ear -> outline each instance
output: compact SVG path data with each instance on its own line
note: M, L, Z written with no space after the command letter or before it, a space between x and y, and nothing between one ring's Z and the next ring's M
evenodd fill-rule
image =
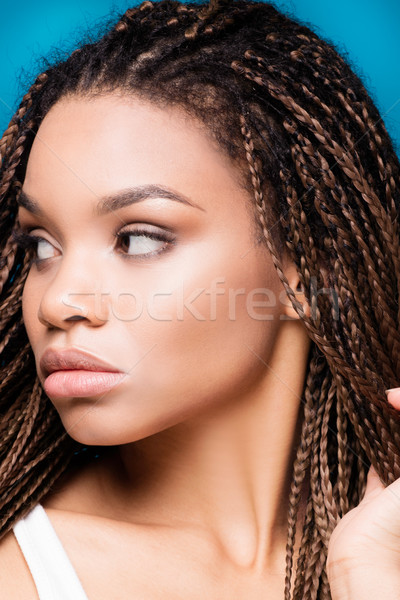
M296 265L293 263L289 263L284 271L291 289L294 291L296 300L300 302L307 317L310 317L310 307L306 298L303 287L299 277ZM291 301L287 295L285 290L283 288L281 295L281 311L280 320L300 320L300 317L293 307Z

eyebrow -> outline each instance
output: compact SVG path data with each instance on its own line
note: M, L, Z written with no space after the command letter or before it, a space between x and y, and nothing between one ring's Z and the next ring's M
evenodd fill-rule
M185 196L169 188L155 184L145 185L124 189L112 194L101 197L93 213L97 216L101 216L133 204L153 198L163 198L185 204L206 212L204 208L190 200ZM36 201L22 189L17 199L18 205L38 216L43 216L44 213Z

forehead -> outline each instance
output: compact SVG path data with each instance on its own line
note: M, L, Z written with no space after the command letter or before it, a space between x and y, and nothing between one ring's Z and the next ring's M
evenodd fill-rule
M192 175L196 171L208 171L212 177L217 170L219 177L224 170L226 176L238 180L237 172L230 160L212 138L205 126L178 107L157 107L154 103L133 97L126 97L119 94L111 94L86 98L74 97L63 98L52 107L41 124L31 150L30 163L35 162L35 167L43 167L42 161L56 166L64 161L64 166L77 166L77 173L90 165L89 161L115 168L125 163L120 159L125 155L130 155L132 169L135 162L143 163L140 157L145 157L149 164L153 163L164 171L178 165L185 168ZM83 165L81 159L83 154L86 158Z
M85 98L74 96L62 99L51 108L41 124L30 153L23 190L34 199L58 199L63 203L70 203L72 196L83 199L89 196L98 198L113 194L117 189L158 184L179 191L182 195L192 199L206 210L212 205L214 209L236 211L243 202L248 208L249 195L241 184L241 175L230 159L215 142L202 124L178 107L159 107L150 102L141 99L114 94Z

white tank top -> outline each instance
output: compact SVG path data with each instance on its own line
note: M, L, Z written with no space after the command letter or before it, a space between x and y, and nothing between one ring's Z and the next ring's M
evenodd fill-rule
M23 518L14 524L13 531L33 577L40 600L89 600L72 564L43 506L39 503Z

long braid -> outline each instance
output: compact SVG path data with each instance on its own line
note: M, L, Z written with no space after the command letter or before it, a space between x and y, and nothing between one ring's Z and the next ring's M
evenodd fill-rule
M310 423L308 434L303 443L309 448L310 458L308 465L308 471L311 465L314 434L322 419L320 406L325 401L331 380L331 374L325 361L321 360L321 356L316 346L314 344L310 361L309 374L303 396L312 398L312 403L309 407L305 406L304 419ZM296 578L294 584L294 597L296 597L304 585L305 568L311 542L316 531L315 526L313 504L310 485L309 488L305 514L305 518L300 545L296 574ZM291 498L289 498L289 506L291 503Z
M24 96L17 111L12 118L0 141L0 166L6 159L9 149L13 147L14 141L18 137L20 129L20 124L32 104L32 96L36 94L43 86L47 80L47 73L40 73L28 92Z
M367 322L371 339L366 339L364 343L371 343L372 347L379 355L379 360L382 360L385 370L385 377L389 378L394 376L387 354L387 350L382 348L381 341L389 336L378 336L374 328L369 325L365 309L365 302L352 279L350 269L346 266L356 264L359 276L372 277L370 269L363 270L363 265L352 256L349 249L348 253L342 253L344 258L349 253L349 258L343 262L344 277L338 272L340 279L339 289L341 294L346 293L349 297L351 292L357 300L357 304L360 314L360 319L352 312L340 310L340 318L348 321L347 326L352 327L356 322L360 331L366 327L362 324ZM351 233L342 228L339 219L332 220L341 239L346 241L348 248L351 249L351 236L356 236L359 246L368 251L368 247L363 238L363 234L354 218L354 214L340 186L332 175L328 176L326 160L321 156L319 152L313 149L308 140L299 134L300 139L307 147L307 153L318 157L323 181L331 190L332 196L340 202L343 213L347 218L351 228ZM314 180L308 170L306 162L299 150L301 164L300 168L302 172L304 184L313 188L318 194L318 202L324 202L324 194L318 181ZM390 351L396 355L398 346L394 341ZM333 238L333 246L337 248L337 242ZM377 296L374 305L379 304L379 297ZM378 315L377 324L381 322L381 315ZM360 365L360 361L356 360L354 365ZM340 191L340 198L334 195ZM347 280L351 290L347 290ZM365 215L361 207L360 214ZM387 279L386 284L391 283ZM383 268L381 263L379 269ZM386 305L386 310L390 311Z
M10 273L15 260L16 246L12 239L3 237L3 228L7 223L10 213L10 209L7 200L6 195L10 187L14 182L15 170L19 163L27 137L27 132L34 126L34 122L31 118L25 125L24 121L32 104L32 97L40 91L46 82L48 77L46 73L41 73L36 79L29 91L25 94L17 111L12 118L8 127L4 133L0 141L0 168L4 169L4 174L1 179L0 188L0 205L3 209L2 225L0 227L0 296L4 284ZM1 244L3 239L5 239L4 245Z
M393 345L396 355L398 355L398 341L399 335L393 320L390 319L391 310L386 303L385 308L389 314L386 320L389 321L388 327L390 327L390 335L388 336L387 331L381 328L381 334L384 339L394 340ZM373 279L372 294L376 299L375 306L379 304L379 301L384 291L375 283L379 278L376 271ZM259 75L253 73L248 69L239 66L239 69L242 69L246 76L261 85L265 83ZM312 122L313 128L321 131L319 124L315 125L315 119L307 118L304 110L299 111L297 103L295 106L295 112L301 113L301 120L308 123ZM339 163L339 157L344 154L339 148L337 143L328 139L327 142L328 147L335 148L335 154ZM322 193L318 194L318 188L316 183L315 188L316 196L320 204L325 201ZM285 100L280 93L279 97L287 106L291 106L290 102ZM394 372L390 369L385 376L392 378ZM381 211L373 210L374 215L377 219ZM364 192L365 186L361 189L356 185L361 192L365 200L365 194ZM344 158L343 161L347 167L349 163L349 158ZM278 92L275 88L272 95L278 96ZM329 138L328 134L324 133L323 139ZM321 212L322 219L326 216ZM239 65L235 64L234 67L237 69ZM384 364L388 361L386 358Z
M289 499L288 526L286 569L286 597L290 598L291 577L298 509L303 485L310 461L314 432L317 422L315 417L317 413L317 407L321 394L323 398L330 376L330 372L323 377L326 366L323 361L317 362L321 357L316 347L313 345L309 370L304 391L304 414L301 435L296 457L293 467L293 477ZM307 526L307 516L305 524L298 557L297 572L301 571L304 565L305 534L310 532Z
M323 476L321 480L322 486L322 490L320 494L317 495L321 496L316 504L317 515L321 505L322 501L327 502L328 500L328 514L330 518L330 527L327 522L322 521L323 526L320 530L328 532L324 540L324 553L322 550L321 541L317 539L314 541L311 553L314 557L318 556L323 559L319 561L320 567L322 567L325 557L326 560L327 546L327 542L329 539L329 535L333 528L337 522L339 515L337 512L332 512L333 509L337 510L335 504L329 504L329 498L332 498L332 486L330 480L329 473L330 473L328 465L325 458L326 454L326 431L324 438L325 453L323 447L321 450L322 468ZM338 448L340 448L338 460L339 462L339 485L335 487L339 492L340 500L341 514L344 514L348 508L349 504L345 497L346 487L343 482L343 478L349 475L349 468L344 469L344 459L343 452L346 456L346 451L344 447L347 437L345 433L345 423L343 410L338 413L337 423L340 442L338 442ZM327 578L323 568L319 570L315 566L314 561L309 559L307 562L308 574L304 576L304 579L297 582L297 587L295 587L295 597L300 597L300 593L302 598L315 597L316 589L315 581L321 577L321 584L323 585L325 595L327 592ZM385 356L382 351L381 357L384 367L388 366L388 371L386 375L388 378L393 377L394 374ZM395 338L391 348L390 349L391 352L397 359L399 354L398 349L398 344L395 342L398 335L396 330L394 329ZM236 64L234 64L235 68L241 70L242 73L246 72L246 75L249 76L250 71ZM391 341L386 329L380 339L385 339L386 342ZM251 74L251 79L257 81L257 83L261 83L260 77L252 73ZM323 428L326 430L328 421L326 416L325 418L325 424ZM301 119L304 118L304 111L298 111L301 115ZM378 438L375 441L375 447L380 444ZM244 131L244 138L248 137L248 132ZM288 597L288 585L286 585L286 597ZM374 217L379 216L376 211L373 211ZM343 289L344 282L342 279L340 288ZM378 277L375 271L374 284ZM275 97L279 97L281 100L281 96L275 92ZM312 589L315 591L312 595L308 595ZM307 230L306 229L305 234L309 241L310 235L307 236ZM385 284L391 283L387 277ZM331 139L331 147L334 148L334 144ZM386 213L384 213L385 222L387 222ZM394 466L388 466L389 471ZM327 164L325 159L325 165L322 165L326 168ZM392 235L393 237L396 231L392 231ZM255 189L256 198L257 196L257 189ZM334 395L331 395L331 400L333 400ZM307 189L307 184L303 186ZM302 220L303 225L306 220ZM385 307L390 311L390 307ZM349 137L347 136L347 141L349 141ZM360 344L358 344L358 349L360 348ZM342 406L339 400L338 404ZM328 415L329 411L324 414ZM362 189L358 188L362 193ZM243 130L243 123L242 125L242 132ZM382 410L378 412L381 414ZM303 557L303 564L305 562ZM364 177L364 183L365 181L365 175ZM253 184L254 182L254 176L253 178ZM315 152L313 154L315 157ZM363 185L365 188L365 183ZM370 262L368 266L370 267Z
M321 405L323 416L321 427L315 429L316 438L314 442L315 448L313 454L314 469L310 481L313 492L315 523L314 536L318 530L321 537L314 537L311 550L306 562L307 567L302 584L302 598L314 597L316 593L316 583L319 579L325 566L329 536L338 520L338 515L335 502L332 496L332 489L329 466L326 459L326 450L327 430L330 410L335 398L335 390L333 386L325 402ZM245 149L254 190L256 204L259 208L260 220L268 243L269 233L266 227L264 216L266 212L254 155L254 146L243 116L241 116L241 128L244 140ZM289 535L287 548L286 597L290 592L290 581L295 527L293 525L293 514L296 508L296 504L291 504L289 510ZM293 496L297 501L298 491L294 487ZM319 455L321 463L319 467L319 461L315 462ZM269 247L271 251L272 242L270 242ZM293 471L296 473L296 463Z

